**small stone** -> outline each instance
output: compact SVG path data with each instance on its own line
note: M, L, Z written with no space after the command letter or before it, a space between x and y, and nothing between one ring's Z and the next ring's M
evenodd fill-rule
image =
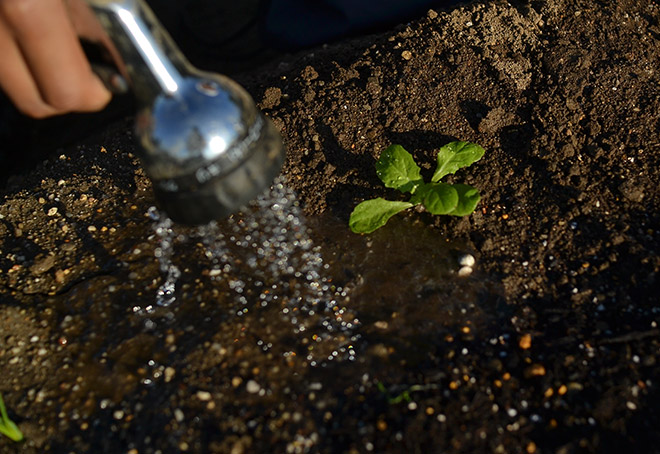
M184 414L182 410L178 408L174 410L174 416L176 421L180 423L181 422L184 420Z
M406 50L404 51L403 51L401 55L404 60L411 60L412 58L412 54L410 51Z
M282 92L280 88L274 87L270 87L265 90L264 95L261 104L261 108L266 109L271 109L279 106L282 96Z
M96 232L97 230L97 228L95 226L91 225L89 226L88 226L87 230L90 232Z
M207 401L211 400L212 396L210 392L204 391L198 391L196 394L197 398L201 401Z
M430 19L434 19L438 17L438 13L432 9L430 9L427 13L427 17Z
M634 181L628 180L620 185L618 189L622 194L625 198L633 202L642 202L645 196L644 189L640 186L635 185Z
M58 212L58 208L56 207L52 207L48 210L47 215L50 216L55 216Z
M459 277L466 277L470 275L473 271L472 267L468 266L462 266L458 271L458 273L457 273Z
M175 369L171 367L166 367L164 371L164 379L166 383L169 383L171 381L175 374Z
M379 329L383 329L383 330L387 329L389 325L387 321L376 321L373 326Z
M254 394L259 392L261 389L260 385L255 381L253 380L249 380L246 385L246 389L248 393Z
M476 261L475 260L474 256L470 254L464 254L460 256L458 261L459 265L464 266L472 267L474 266Z
M526 378L529 378L537 376L543 376L546 374L546 370L544 366L540 364L532 364L532 365L525 369L524 374Z
M524 350L531 348L532 340L532 336L528 333L522 336L519 341L519 347Z
M234 388L236 388L241 385L242 381L241 377L235 376L234 378L233 376L231 383Z
M55 256L49 255L44 258L38 261L32 266L30 268L31 273L35 275L40 275L46 272L51 269L54 265L56 260Z

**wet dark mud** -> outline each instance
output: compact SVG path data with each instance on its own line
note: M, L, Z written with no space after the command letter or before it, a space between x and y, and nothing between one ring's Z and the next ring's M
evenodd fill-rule
M280 129L290 152L282 174L298 198L287 195L282 212L264 224L249 210L217 224L214 235L182 228L159 233L150 184L133 155L130 119L113 124L77 145L44 155L45 162L9 176L0 207L0 388L11 415L27 437L21 445L0 438L0 452L57 453L439 452L554 453L660 452L659 280L660 10L655 1L477 2L446 12L437 11L381 34L348 40L277 60L267 68L235 75ZM465 218L443 218L413 211L391 220L385 228L368 236L351 235L346 226L349 213L360 200L378 196L397 197L379 184L372 163L390 142L404 145L430 175L435 151L450 140L472 140L487 149L482 161L452 177L480 188L483 198L475 214ZM168 276L164 263L181 271L170 294ZM474 257L470 272L460 269ZM279 221L288 232L272 230Z

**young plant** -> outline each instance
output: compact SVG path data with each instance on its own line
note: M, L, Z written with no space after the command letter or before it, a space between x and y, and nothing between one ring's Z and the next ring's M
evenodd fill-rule
M6 436L12 440L16 442L23 440L23 434L14 422L10 420L6 411L5 405L1 395L0 396L0 433Z
M472 164L480 159L484 153L483 148L473 143L456 141L449 143L440 149L437 156L437 165L430 183L424 183L419 167L415 162L411 154L399 145L392 145L383 151L375 166L377 174L386 187L395 189L403 193L411 193L409 201L391 201L380 198L365 201L356 206L349 218L349 226L354 233L370 233L383 226L394 215L404 210L422 204L426 210L435 215L444 215L464 216L473 212L480 199L478 190L466 184L450 184L439 182L442 178Z

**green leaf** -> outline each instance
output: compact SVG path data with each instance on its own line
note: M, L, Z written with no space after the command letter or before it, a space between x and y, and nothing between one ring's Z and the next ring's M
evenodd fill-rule
M470 185L460 184L452 184L453 188L458 192L458 203L455 209L448 214L456 216L464 216L470 214L475 210L476 206L480 200L480 195L478 190Z
M0 394L0 433L8 437L13 441L18 442L23 440L23 434L14 422L10 420L7 414L3 399Z
M370 233L374 231L385 224L391 217L397 213L413 206L413 204L408 202L390 201L380 198L365 201L356 206L349 218L349 226L354 233Z
M447 214L451 212L457 207L459 198L457 191L453 186L445 183L430 183L432 184L427 184L420 188L420 201L431 214L438 215Z
M420 172L420 168L415 162L411 154L399 145L391 145L381 153L381 155L375 165L377 174L386 187L396 189L402 192L414 192L417 187L423 183Z
M432 182L436 183L445 176L454 173L461 168L469 166L480 159L484 153L484 149L478 145L468 142L460 142L452 142L442 147L439 151L437 157L437 167L432 178Z

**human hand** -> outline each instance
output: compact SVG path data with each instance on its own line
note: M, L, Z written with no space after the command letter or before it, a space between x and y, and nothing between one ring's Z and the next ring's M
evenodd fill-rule
M100 80L93 72L79 42L78 36L107 44L108 39L89 8L83 0L0 0L0 87L21 112L33 117L40 118L71 112L99 111L109 102L111 95Z

